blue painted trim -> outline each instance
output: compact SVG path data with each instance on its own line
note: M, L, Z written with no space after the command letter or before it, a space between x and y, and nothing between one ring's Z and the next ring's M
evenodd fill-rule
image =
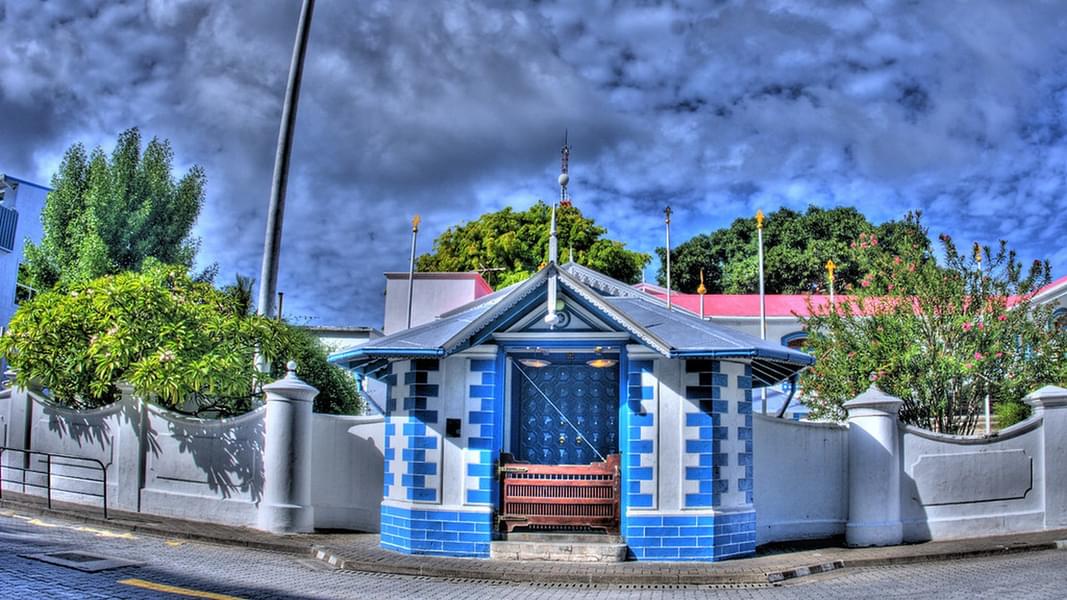
M351 359L382 357L405 358L442 357L446 355L444 349L440 348L427 348L423 349L401 348L368 348L358 347L330 355L328 355L328 362L335 363Z
M489 339L493 334L518 322L535 305L544 301L547 296L547 287L545 287L543 293L539 292L531 294L485 325L481 330L457 345L453 351L458 352L468 348L476 346Z
M619 363L618 367L619 381L618 387L619 391L619 432L618 437L621 456L620 475L620 532L624 537L627 530L629 501L630 471L632 456L627 450L630 440L630 428L628 388L629 372L629 357L625 345L619 349Z
M672 351L670 358L765 358L777 360L790 364L808 366L815 363L815 358L795 351L779 351L767 349L753 349L751 350L694 350Z
M599 339L595 337L560 340L547 338L533 338L521 341L499 341L495 342L500 348L510 351L519 348L525 350L529 347L554 348L589 347L591 345L600 346L605 349L616 350L628 344L630 340L606 339ZM551 331L545 333L551 336Z
M39 184L17 177L5 173L4 177L9 180L14 181L22 185L26 185L42 190L49 192L54 191L52 188Z

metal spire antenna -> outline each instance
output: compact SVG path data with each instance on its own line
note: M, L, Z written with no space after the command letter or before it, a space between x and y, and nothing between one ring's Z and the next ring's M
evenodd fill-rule
M564 207L571 206L571 201L568 190L569 176L569 160L570 150L568 142L568 134L565 128L564 142L561 151L561 172L558 180L560 187L560 199L559 204Z

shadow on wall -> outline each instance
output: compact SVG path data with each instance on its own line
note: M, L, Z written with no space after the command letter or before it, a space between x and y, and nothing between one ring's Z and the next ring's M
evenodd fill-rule
M240 416L228 419L210 420L187 417L150 404L147 408L148 417L145 429L146 450L151 453L147 466L157 480L167 480L205 486L223 498L242 496L253 502L260 502L263 490L263 474L264 426L263 409L258 409ZM173 442L178 456L190 457L195 467L195 478L187 479L186 465L175 463L173 456L165 455L164 445ZM158 427L165 424L166 433L160 436Z
M98 460L106 466L110 506L126 510L153 512L193 518L217 511L222 517L238 505L221 508L203 502L215 500L232 500L246 505L228 521L243 524L254 522L255 505L263 496L263 460L265 408L261 408L232 419L212 420L188 417L142 401L126 388L117 402L105 407L82 411L54 405L40 390L11 390L8 413L11 423L29 423L20 439L9 439L9 445L54 454L62 454ZM68 479L76 479L76 468L52 467L57 490Z

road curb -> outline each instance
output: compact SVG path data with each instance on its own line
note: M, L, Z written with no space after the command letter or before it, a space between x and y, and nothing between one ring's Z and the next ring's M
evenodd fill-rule
M837 560L776 571L733 571L693 573L609 572L560 573L551 569L540 570L532 568L540 563L524 563L529 569L497 571L477 569L486 563L449 567L427 565L411 566L383 560L366 560L347 558L340 552L309 540L258 540L169 529L163 526L130 522L48 508L0 498L0 508L34 515L59 517L77 522L164 537L173 537L228 546L235 546L299 556L310 556L336 569L368 573L439 578L454 580L548 584L627 585L759 586L774 585L793 579L848 568L886 566L993 556L1054 549L1067 550L1067 540L1005 544L989 547L905 555ZM556 567L563 563L551 563Z
M228 546L237 546L274 552L298 555L306 555L311 547L311 543L302 544L297 542L273 542L256 540L240 539L219 535L214 535L168 529L164 527L132 523L58 510L2 499L0 503L0 509L5 509L42 516L54 516L82 523L166 537L173 537Z

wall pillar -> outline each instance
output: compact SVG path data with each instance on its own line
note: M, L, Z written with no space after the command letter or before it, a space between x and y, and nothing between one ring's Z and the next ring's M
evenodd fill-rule
M313 531L313 510L310 499L311 479L311 450L312 402L319 391L300 380L296 374L296 364L291 361L288 365L288 373L284 378L263 387L267 403L265 427L264 468L264 493L258 509L257 528L277 533L308 532Z
M1057 529L1067 527L1067 472L1061 463L1062 457L1067 456L1067 389L1050 385L1033 392L1024 398L1026 403L1033 407L1034 415L1042 417L1044 465L1044 474L1043 478L1045 505L1044 528L1049 529Z
M851 546L880 546L901 544L903 539L900 504L900 481L901 477L898 414L902 401L886 394L872 384L866 392L844 404L849 420L848 455L849 517L846 527L846 543Z
M134 512L140 512L140 492L144 486L145 454L145 432L147 419L146 408L142 400L134 396L134 386L121 381L117 386L121 394L120 402L126 406L123 412L125 420L120 416L118 420L119 426L112 438L112 463L108 469L108 481L112 487L109 491L109 507Z

